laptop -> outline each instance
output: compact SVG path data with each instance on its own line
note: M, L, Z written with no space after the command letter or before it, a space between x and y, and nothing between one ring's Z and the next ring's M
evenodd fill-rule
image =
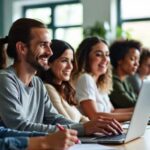
M108 144L119 144L126 143L133 140L138 138L142 136L144 133L146 129L147 124L149 119L150 111L150 80L144 80L136 103L132 117L127 132L120 135L107 136L101 137L103 136L96 136L84 137L80 137L81 142L84 143L91 143Z

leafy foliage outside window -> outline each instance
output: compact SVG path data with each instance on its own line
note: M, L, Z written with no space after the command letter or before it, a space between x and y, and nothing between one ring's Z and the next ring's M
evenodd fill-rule
M94 25L90 27L84 28L83 33L84 37L93 36L99 36L108 41L109 42L111 41L109 41L111 37L107 37L110 36L111 36L111 32L109 26L109 24L107 22L101 23L97 21ZM130 31L127 31L122 28L123 27L117 26L116 29L116 39L131 39L132 37L130 33Z
M90 27L84 28L83 33L84 37L93 36L99 36L105 39L106 37L107 30L104 25L103 23L97 22L94 24L95 25Z
M124 30L122 27L118 26L116 30L116 38L118 39L122 38L127 39L131 39L132 37L129 31Z

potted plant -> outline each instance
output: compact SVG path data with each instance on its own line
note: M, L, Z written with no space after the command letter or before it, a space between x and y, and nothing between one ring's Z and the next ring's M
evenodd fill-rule
M108 23L104 22L105 23L101 23L97 21L94 25L86 28L84 28L83 33L84 37L91 36L99 36L105 39L106 39L106 35L109 29L109 27Z

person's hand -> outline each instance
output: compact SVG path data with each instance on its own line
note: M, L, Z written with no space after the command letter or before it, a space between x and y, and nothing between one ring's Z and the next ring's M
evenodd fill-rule
M34 137L29 138L28 144L28 148L26 149L31 150L66 150L71 146L75 144L78 140L77 135L77 131L68 129L63 130L65 131L59 131L55 133L50 134L46 136Z
M96 120L92 120L84 124L85 132L86 135L89 135L97 132L102 133L106 135L114 135L112 134L116 135L120 134L124 131L123 130L120 123L114 119L102 118L102 117Z
M46 140L47 142L45 143L49 144L50 148L50 149L55 150L65 150L69 148L71 146L75 144L78 139L77 136L77 131L68 129L63 130L65 131L59 131L55 133L51 134L48 135Z

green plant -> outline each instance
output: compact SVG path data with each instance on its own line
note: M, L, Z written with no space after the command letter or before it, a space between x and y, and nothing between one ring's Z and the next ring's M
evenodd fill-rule
M118 26L116 30L116 36L118 40L120 38L131 39L132 37L129 31L125 31L122 27Z
M105 39L106 37L107 30L104 25L103 23L97 22L96 22L93 26L85 28L84 27L83 33L84 37L91 36L99 36Z

